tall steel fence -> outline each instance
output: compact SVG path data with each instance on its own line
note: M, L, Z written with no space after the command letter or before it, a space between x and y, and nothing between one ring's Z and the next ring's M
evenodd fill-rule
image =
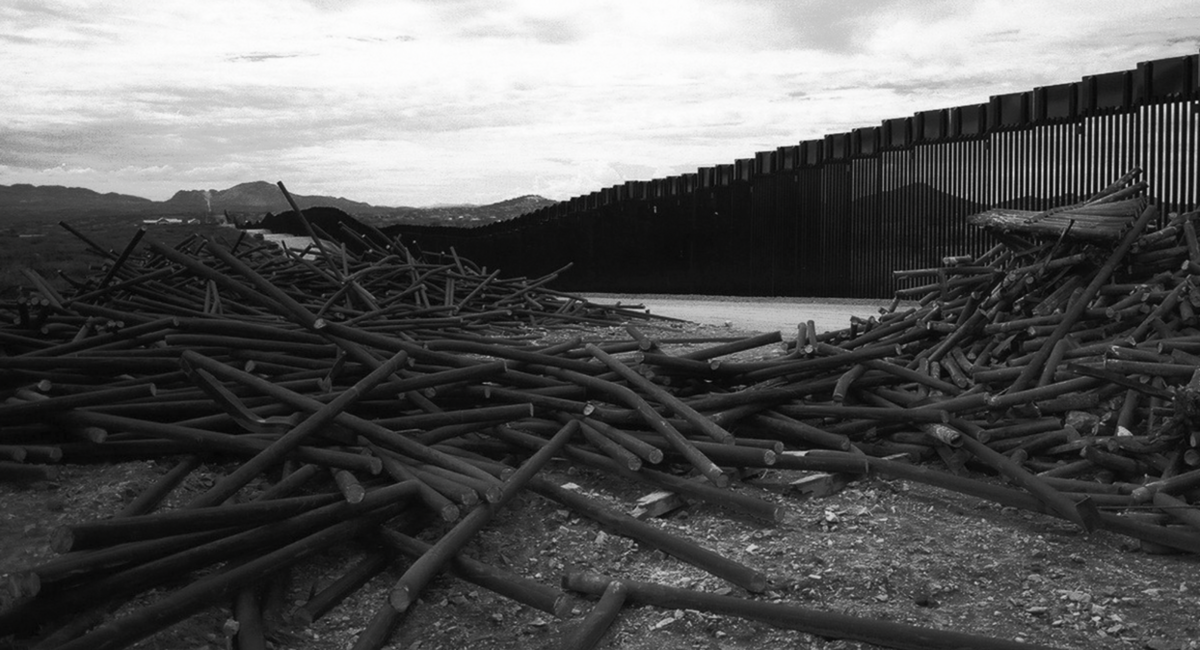
M992 207L1040 210L1082 199L1137 167L1164 214L1197 209L1200 148L1200 54L1140 63L1135 69L1088 76L1078 81L990 97L989 102L929 111L786 146L681 175L608 187L504 222L473 228L396 226L390 229L426 251L455 251L508 275L538 276L571 264L554 285L565 290L586 291L835 297L887 297L899 287L892 270L936 266L944 256L978 254L989 245L986 234L966 224L966 217Z

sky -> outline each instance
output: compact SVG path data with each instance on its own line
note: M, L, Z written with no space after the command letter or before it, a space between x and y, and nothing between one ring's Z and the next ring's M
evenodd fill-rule
M384 206L493 202L530 193L561 200L626 182L675 175L920 111L986 102L988 97L1135 67L1139 62L1200 52L1200 3L1193 0L230 0L129 1L2 0L0 18L0 184L66 185L164 200L180 189L221 189L252 180L283 181L292 193L341 196Z

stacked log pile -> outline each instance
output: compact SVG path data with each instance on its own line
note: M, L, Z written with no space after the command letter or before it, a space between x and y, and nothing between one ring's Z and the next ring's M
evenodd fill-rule
M685 354L670 354L631 323L626 341L544 340L531 327L624 322L648 316L547 290L551 278L505 279L453 254L420 257L384 236L354 234L357 246L315 244L315 256L205 238L170 248L138 236L120 253L93 246L106 265L64 295L33 272L26 296L0 308L0 360L2 479L47 477L57 463L178 455L178 467L113 517L67 526L54 538L59 557L9 577L17 601L0 615L0 637L34 638L44 648L117 648L249 589L261 576L292 566L353 535L371 535L412 560L355 647L379 648L430 580L442 569L557 617L566 613L565 591L467 558L459 552L518 493L527 489L622 534L721 577L748 595L720 596L580 572L563 576L567 589L602 597L567 648L593 644L627 600L719 612L818 634L902 648L1029 648L1029 644L865 619L756 600L772 575L605 506L555 481L542 468L554 457L761 519L767 526L783 517L780 506L738 487L763 467L890 476L929 484L1191 553L1200 552L1200 449L1193 421L1200 417L1200 353L1197 214L1160 215L1149 200L1128 197L1123 183L1092 202L1125 202L1098 227L1057 214L1031 215L1024 230L1007 215L996 246L977 258L952 258L939 268L897 272L901 277L933 280L899 291L890 310L830 333L803 326L782 357L734 362L728 355L782 344L779 333L718 342ZM316 619L390 562L382 554L358 565L296 613ZM203 493L172 509L161 504L185 476L212 458L228 461L228 472ZM262 631L254 600L238 597L240 647L262 647ZM108 616L129 599L191 573L201 577L143 607ZM410 536L428 515L453 524L428 543ZM976 469L1004 480L977 478Z

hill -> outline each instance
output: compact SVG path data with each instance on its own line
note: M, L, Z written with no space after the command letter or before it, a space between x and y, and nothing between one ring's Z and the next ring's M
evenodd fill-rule
M277 185L264 181L236 184L228 189L181 190L165 201L156 201L136 196L113 193L101 193L85 188L20 184L0 185L0 224L31 218L70 219L74 217L115 216L159 217L166 216L201 217L228 214L242 220L257 220L266 214L290 211L290 207ZM398 207L378 206L341 197L292 194L300 208L323 207L334 208L379 226L401 223L429 225L476 225L511 218L557 202L535 195L527 195L487 205L443 205L432 207Z
M400 224L407 225L431 225L471 227L514 218L558 202L536 195L526 195L486 205L453 205L418 208L395 208L379 215L357 215L375 227L383 227Z
M85 188L57 186L38 186L26 184L15 184L10 186L0 185L0 221L6 217L26 217L35 216L60 217L69 215L92 216L104 213L130 213L141 214L153 211L159 203L140 197L115 193L101 193Z
M291 209L277 185L263 181L256 181L236 185L224 190L181 190L161 204L166 209L179 212L219 214L223 212L261 214L267 212L287 211ZM341 197L315 195L311 196L292 194L301 209L318 206L333 207L351 214L361 215L380 214L393 208L376 207L364 202L355 201Z

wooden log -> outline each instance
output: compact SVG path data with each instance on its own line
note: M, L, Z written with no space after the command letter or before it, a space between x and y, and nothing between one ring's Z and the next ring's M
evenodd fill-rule
M274 544L280 550L269 554L286 564L296 551L306 554L324 548L325 542L336 543L343 537L370 526L374 517L389 517L405 507L405 496L415 493L415 484L407 483L372 491L361 505L335 503L302 515L233 535L224 535L219 531L181 537L169 555L150 561L140 551L132 556L144 562L87 583L81 587L56 594L53 598L39 600L0 614L0 635L18 624L38 619L46 620L56 615L115 598L125 597L164 582L177 579L181 573L227 559L235 553ZM81 649L102 647L100 639L111 639L114 633L129 642L215 601L229 596L233 589L248 583L241 581L259 579L266 569L252 563L236 568L238 578L233 582L223 581L218 573L206 586L196 586L210 579L201 580L168 597L169 603L159 602L113 630L100 629L76 642ZM41 568L34 570L45 580L46 574ZM330 538L322 537L334 530L341 530ZM342 530L337 522L346 522ZM113 640L116 648L121 642Z
M747 420L750 429L756 434L778 439L793 446L804 446L815 445L821 447L846 451L850 449L851 442L846 436L825 431L819 428L777 413L771 412L753 416Z
M55 480L59 473L59 468L54 466L37 464L29 464L6 461L0 461L0 480L18 483L29 483L39 481Z
M310 626L365 583L376 576L391 564L395 558L391 552L383 549L374 549L369 551L356 563L330 583L309 598L307 602L293 613L293 617L300 621L303 625Z
M653 546L669 554L754 593L762 592L767 587L767 577L760 572L632 517L611 511L577 492L565 488L549 480L539 477L530 484L531 489L595 521L614 532Z
M517 472L504 483L502 496L495 506L478 506L464 517L454 528L440 539L429 552L425 553L408 568L392 589L389 598L392 607L400 612L406 611L435 573L453 557L472 536L476 533L492 518L496 509L511 500L535 475L550 458L557 454L578 429L578 421L563 426L554 438L522 465Z
M52 547L56 552L64 553L137 541L231 527L250 527L295 516L337 501L338 495L326 493L305 496L208 507L192 507L153 514L126 516L67 525L56 530L52 537Z
M237 589L234 599L234 616L237 623L236 641L239 650L266 650L265 628L257 584L250 584Z
M1049 339L1039 350L1010 387L1010 392L1017 392L1023 389L1035 376L1039 376L1056 343L1066 335L1102 287L1106 283L1145 228L1158 214L1157 208L1152 205L1143 209L1137 220L1124 235L1120 243L1078 298L1074 299Z
M468 475L493 484L499 483L494 477L462 461L405 436L398 435L385 427L343 411L335 417L334 421L384 448L393 449L413 458ZM288 404L309 412L316 412L325 407L323 403L310 397L296 393L274 383L230 367L224 364L189 351L182 355L187 362L204 368L216 376L239 382L270 395Z
M183 481L187 475L201 465L202 456L195 454L187 455L150 487L117 513L117 518L148 514L153 511L171 491Z
M719 467L702 453L644 399L626 387L610 382L560 369L548 369L551 375L566 379L611 395L626 405L636 410L644 421L669 440L674 448L678 451L699 471L715 484L721 486L728 485L728 478ZM588 349L594 356L599 349ZM724 433L731 438L731 434Z
M669 609L693 609L755 620L786 629L793 629L823 637L861 641L885 647L918 650L977 648L981 650L1030 650L1049 647L959 632L946 631L804 608L784 603L774 603L720 595L638 581L622 579L630 600ZM569 589L595 595L604 593L612 580L603 575L572 570L564 576L564 585Z
M977 426L963 420L955 420L951 424L967 434L962 436L963 447L974 456L1028 491L1054 512L1089 532L1095 529L1096 524L1094 511L1070 501L1037 477L1027 471L1003 455L991 449L973 437L981 431Z
M561 590L479 561L460 552L450 560L450 569L455 576L521 603L563 619L569 613L570 601ZM394 549L414 560L429 552L434 546L385 527L380 527L379 531L384 542Z
M662 450L638 437L600 420L585 416L580 420L586 429L590 428L613 440L638 457L652 464L660 464L664 458Z
M454 521L459 517L460 511L448 495L439 490L429 483L419 478L416 473L392 456L368 442L368 446L381 461L385 472L398 482L413 480L418 482L418 493L421 499L431 511L438 513L446 521ZM471 490L465 487L459 492L460 496L464 492L474 494ZM476 499L465 505L472 505L478 501Z
M581 623L565 635L560 645L564 650L590 650L598 645L622 609L629 590L619 581L613 580L607 585L601 594L600 599Z
M716 441L722 443L731 443L734 436L722 428L667 391L646 379L618 360L592 344L588 344L584 347L595 357L615 372L623 379L650 396L689 423Z
M632 472L605 457L568 444L563 451L572 459L613 474L623 479L635 481L677 492L683 496L707 502L739 515L747 515L767 522L774 523L782 520L785 510L777 504L732 490L719 488L706 481L696 481L643 467L640 471ZM496 427L494 431L500 437L531 449L539 449L546 444L545 439L505 427Z

